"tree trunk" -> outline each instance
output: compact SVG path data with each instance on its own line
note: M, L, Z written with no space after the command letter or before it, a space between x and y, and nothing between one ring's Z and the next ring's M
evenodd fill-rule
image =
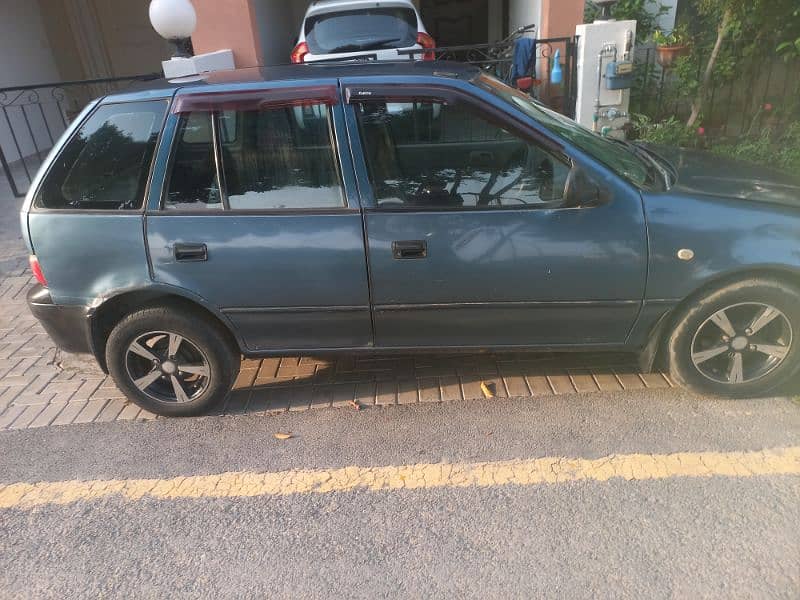
M715 44L708 61L695 98L692 104L692 111L687 123L687 127L692 127L699 118L711 79L716 62L718 58L724 41L727 36L730 24L733 16L730 8L724 12L722 21L718 29L718 34Z

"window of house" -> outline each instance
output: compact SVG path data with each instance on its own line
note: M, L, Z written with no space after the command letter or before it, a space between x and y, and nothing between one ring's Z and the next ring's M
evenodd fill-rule
M570 166L564 159L535 144L522 139L499 126L460 106L433 102L387 103L367 102L355 106L377 207L417 209L541 207L557 206L561 203Z
M141 208L156 144L167 106L162 100L104 105L95 110L64 148L56 159L37 196L35 206L50 209L123 210L133 210Z
M199 112L182 115L173 160L173 165L165 205L166 209L222 209L225 202L230 210L269 210L344 207L344 198L335 152L329 108L324 104L263 110L225 111L217 113ZM219 133L219 169L215 160L213 128L216 119Z

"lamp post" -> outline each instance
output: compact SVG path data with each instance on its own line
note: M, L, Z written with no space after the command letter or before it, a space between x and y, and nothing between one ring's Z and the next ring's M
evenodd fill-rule
M197 23L197 18L195 10L190 0L151 0L149 7L149 16L151 24L158 34L170 42L174 48L173 58L185 58L193 56L191 37L195 30Z
M614 19L611 13L612 7L617 4L618 0L595 0L595 4L600 8L601 12L597 19L599 21L609 21Z

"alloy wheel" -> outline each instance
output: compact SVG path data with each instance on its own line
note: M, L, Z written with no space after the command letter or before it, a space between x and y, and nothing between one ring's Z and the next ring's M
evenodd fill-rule
M735 304L717 311L702 323L693 339L691 347L691 359L698 372L714 382L731 385L749 383L764 377L782 365L789 353L793 343L793 332L790 322L782 312L770 304L752 302Z
M160 402L184 404L193 401L202 395L209 386L211 374L210 364L208 359L198 346L184 336L174 333L159 331L142 334L128 346L125 359L127 373L135 387L151 398Z

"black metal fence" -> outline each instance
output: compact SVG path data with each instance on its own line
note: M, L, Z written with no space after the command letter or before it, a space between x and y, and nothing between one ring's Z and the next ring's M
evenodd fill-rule
M87 80L0 88L0 165L12 193L18 198L25 194L39 166L52 146L69 124L91 99L121 90L135 82L159 78L158 73L138 76Z
M714 137L734 138L755 133L759 125L766 119L776 127L780 122L800 118L800 61L787 62L773 53L744 55L740 46L732 44L724 52L736 66L735 72L728 72L724 78L718 77L712 80L710 95L704 106L702 123L707 133ZM680 120L686 120L691 112L692 94L680 89L681 81L674 69L663 69L658 63L655 48L646 48L637 54L637 84L632 91L631 112L645 115L657 122L673 116ZM698 56L695 77L700 80L708 55L701 52Z
M577 92L577 39L570 37L536 39L536 58L528 75L534 78L534 86L531 90L532 95L546 104L568 116L574 117ZM432 53L436 60L446 60L462 62L475 65L505 81L510 83L514 57L514 40L498 43L444 47L426 50L408 50L400 53L420 58L425 54ZM563 83L556 85L549 81L556 50L560 50L560 61L563 74Z

